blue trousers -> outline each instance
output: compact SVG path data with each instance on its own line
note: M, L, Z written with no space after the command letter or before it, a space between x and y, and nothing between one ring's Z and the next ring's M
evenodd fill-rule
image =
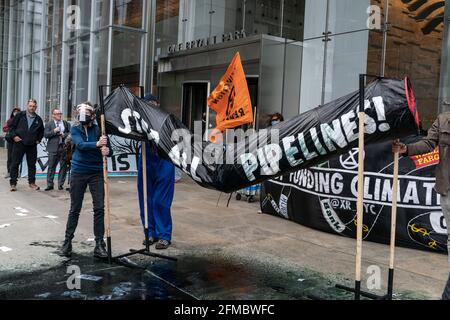
M172 231L171 207L174 194L175 168L173 164L160 158L151 151L151 147L147 144L146 150L147 158L147 192L148 224L148 232L149 237L171 241ZM144 212L143 181L142 150L138 162L138 193L139 197L140 213L143 226L145 227Z

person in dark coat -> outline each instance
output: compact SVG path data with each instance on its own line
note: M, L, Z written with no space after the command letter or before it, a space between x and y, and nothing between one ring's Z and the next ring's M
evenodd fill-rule
M41 143L44 135L44 125L40 116L36 113L37 107L37 103L35 99L30 99L27 104L27 110L18 113L14 118L11 124L11 136L14 142L10 172L10 190L13 192L17 190L17 182L19 174L19 167L24 155L26 155L28 170L28 177L29 187L34 190L40 190L40 189L35 182L37 154L37 145Z
M7 146L7 174L4 178L10 178L10 170L12 159L12 154L14 143L13 139L11 138L6 138ZM12 111L10 117L3 127L3 131L4 133L8 133L10 131L10 127L15 116L21 111L19 107L15 107Z

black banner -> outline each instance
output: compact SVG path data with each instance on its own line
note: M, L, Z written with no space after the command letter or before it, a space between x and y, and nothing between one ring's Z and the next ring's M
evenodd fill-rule
M356 215L358 156L358 149L354 149L349 152L313 168L302 170L265 182L262 189L261 204L263 212L279 216L322 231L339 234L350 237L356 237ZM429 154L415 157L401 157L399 164L399 189L397 219L397 244L405 247L426 249L436 252L447 252L447 228L440 205L440 197L433 189L435 182L434 172L435 166L439 161L439 154L437 150ZM393 158L391 142L368 146L365 151L365 164L363 234L365 240L388 244L390 240ZM417 141L419 137L409 137L403 141L409 143Z
M202 138L204 133L200 131L193 134L174 116L152 107L149 103L135 96L125 87L119 87L105 99L103 108L109 133L132 139L152 141L157 148L160 156L170 160L202 186L226 192L231 192L272 178L315 165L335 156L346 152L357 146L358 128L359 92L355 92L268 129L242 135L236 143L212 143L204 142ZM408 80L378 79L367 86L365 106L365 133L366 145L408 136L417 132L418 121L413 94Z

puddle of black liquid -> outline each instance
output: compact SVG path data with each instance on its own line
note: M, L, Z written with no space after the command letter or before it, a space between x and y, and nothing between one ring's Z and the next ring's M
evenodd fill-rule
M311 293L329 299L351 299L352 295L342 291L333 289L333 285L326 279L312 272L307 272L300 270L288 271L275 267L259 266L253 263L235 261L212 255L197 257L187 255L179 256L177 262L136 255L129 259L128 267L117 264L110 265L93 257L74 253L72 259L63 261L57 266L29 272L10 272L0 274L0 299L26 299L51 300L55 299L70 300L116 300L175 299L246 299L250 300L307 299ZM69 266L79 266L82 275L81 288L73 288L69 285L75 281L67 271ZM57 248L54 243L33 243L30 245Z

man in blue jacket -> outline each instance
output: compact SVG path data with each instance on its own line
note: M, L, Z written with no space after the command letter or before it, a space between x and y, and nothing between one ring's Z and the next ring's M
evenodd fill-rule
M71 130L71 136L74 147L73 157L72 155L70 192L71 202L70 210L66 227L65 238L64 244L60 250L61 254L67 257L71 256L72 250L72 240L74 236L82 206L83 198L88 185L93 200L94 218L94 227L95 243L94 256L98 258L107 258L106 246L103 239L105 230L104 223L104 196L103 163L103 156L112 156L112 151L106 136L101 136L100 128L94 123L95 116L93 106L87 102L76 107L80 124L75 126Z
M159 157L155 146L150 143L146 143L146 157L147 179L147 200L149 231L149 245L156 243L155 249L160 250L166 249L171 245L172 229L171 207L174 195L175 169L174 165L170 162ZM145 219L144 211L143 182L143 172L142 149L138 162L138 192L141 218L143 226ZM156 107L159 106L156 97L148 94L145 98L148 102ZM145 239L143 244L145 246Z

